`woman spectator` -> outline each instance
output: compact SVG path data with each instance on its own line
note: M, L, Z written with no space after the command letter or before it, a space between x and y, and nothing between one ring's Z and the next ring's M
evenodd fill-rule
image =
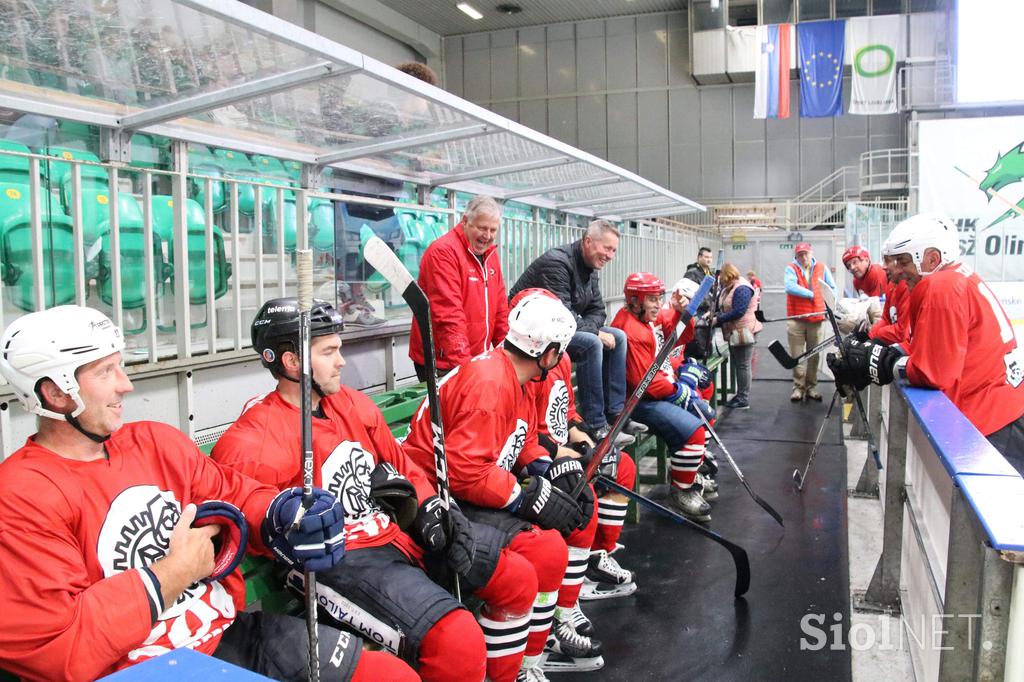
M729 344L730 360L734 364L737 380L737 391L734 397L725 403L726 407L737 409L748 409L752 359L757 335L762 328L761 323L757 321L754 314L760 303L760 289L741 276L735 265L726 262L720 273L719 282L721 291L719 295L719 312L715 317L713 325L722 327L723 333Z

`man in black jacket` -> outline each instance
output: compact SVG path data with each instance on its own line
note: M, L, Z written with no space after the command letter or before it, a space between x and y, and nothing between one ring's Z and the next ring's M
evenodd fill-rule
M577 330L566 350L575 365L578 385L577 403L580 414L586 422L583 428L590 431L598 441L608 432L609 424L624 408L626 385L625 378L626 338L621 330L605 326L606 312L599 286L599 271L614 258L619 240L619 231L606 220L594 220L588 227L582 239L550 249L531 263L510 290L510 298L523 289L542 288L552 291L574 315L577 323ZM638 423L628 422L627 431L637 433L647 429ZM633 437L623 434L614 443L620 446L632 443Z

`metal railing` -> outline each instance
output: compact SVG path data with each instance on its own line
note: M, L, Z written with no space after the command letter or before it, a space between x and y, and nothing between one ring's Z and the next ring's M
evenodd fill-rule
M725 234L736 231L779 230L808 230L818 228L843 228L846 223L846 211L852 201L860 206L891 210L904 214L907 210L907 197L897 197L889 199L858 200L854 199L836 199L824 201L780 201L775 203L708 205L708 211L703 214L694 214L672 219L672 225L716 231Z
M905 112L916 110L937 109L952 106L956 101L956 66L947 58L939 59L909 59L897 72L897 94L899 110Z
M1024 651L1024 529L1015 521L1024 492L1024 480L941 392L896 383L883 389L872 387L868 392L872 429L879 437L884 467L881 477L869 453L856 492L878 492L884 508L882 552L866 592L854 594L854 610L901 615L905 631L900 638L910 650L917 680L980 680L1023 679Z
M883 193L904 192L909 188L909 158L910 154L907 148L873 150L861 154L859 170L859 190L862 195Z

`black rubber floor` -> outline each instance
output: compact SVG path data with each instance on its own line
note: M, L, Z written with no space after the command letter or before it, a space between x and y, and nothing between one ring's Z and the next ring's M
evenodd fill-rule
M710 528L748 550L751 564L751 589L743 600L733 600L734 568L730 555L718 545L652 513L642 513L641 524L627 525L621 540L627 547L615 556L625 566L637 571L640 590L630 597L583 603L604 645L605 668L596 672L551 674L554 680L850 680L850 659L847 651L801 651L801 620L809 614L822 614L808 622L824 632L840 613L846 631L849 625L846 520L846 471L838 405L802 493L798 493L791 479L794 468L802 469L827 407L834 385L822 382L823 403L791 404L788 399L792 385L765 349L773 335L763 334L751 397L752 409L723 415L718 432L754 490L785 517L785 530L750 499L721 454L720 498L714 503ZM666 486L656 486L649 496L662 501L668 492ZM784 336L785 324L776 325Z

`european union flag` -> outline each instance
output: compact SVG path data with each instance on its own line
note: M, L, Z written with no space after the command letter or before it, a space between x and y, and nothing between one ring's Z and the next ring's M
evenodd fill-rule
M842 110L842 81L844 50L845 20L801 23L797 24L799 64L801 74L800 85L801 117L823 117L840 115Z

